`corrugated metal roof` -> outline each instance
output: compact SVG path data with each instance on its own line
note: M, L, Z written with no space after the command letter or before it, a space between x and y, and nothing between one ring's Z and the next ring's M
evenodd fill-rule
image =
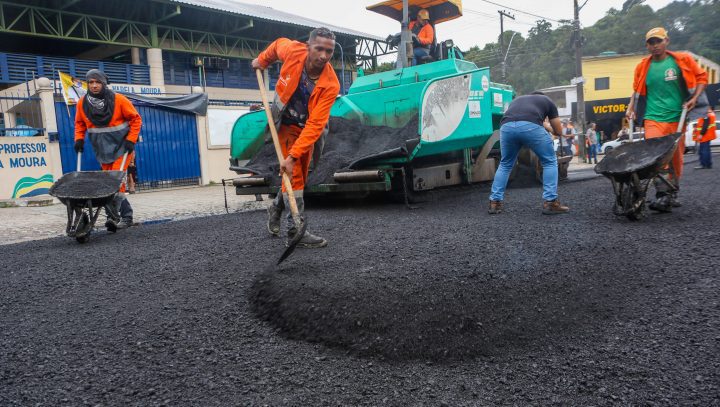
M306 27L310 29L322 26L326 27L333 32L352 36L379 41L384 41L384 39L377 36L333 25L271 8L266 6L244 3L231 0L170 0L174 3L178 3L227 12L261 19L290 24Z

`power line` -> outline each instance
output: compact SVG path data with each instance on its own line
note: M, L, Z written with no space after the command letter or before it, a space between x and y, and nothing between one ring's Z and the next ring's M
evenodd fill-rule
M552 21L558 23L560 23L560 21L525 11L507 6L502 4L487 0L481 0L481 1L501 7L505 8L524 14L540 18L545 20ZM465 9L463 10L467 10L469 9Z

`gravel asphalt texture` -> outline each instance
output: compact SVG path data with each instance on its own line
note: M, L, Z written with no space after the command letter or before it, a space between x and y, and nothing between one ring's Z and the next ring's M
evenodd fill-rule
M720 185L718 170L697 171L687 168L681 195L684 205L671 214L652 214L640 223L611 215L612 188L605 178L560 185L560 199L572 207L570 215L542 216L540 188L509 189L504 214L487 215L488 184L431 193L418 209L374 202L308 205L309 230L328 238L331 245L321 250L298 250L277 269L272 265L283 250L283 239L269 237L265 229L266 214L260 211L202 218L133 228L114 235L95 234L85 246L65 237L3 246L0 261L0 405L471 405L720 405L720 257L718 253Z

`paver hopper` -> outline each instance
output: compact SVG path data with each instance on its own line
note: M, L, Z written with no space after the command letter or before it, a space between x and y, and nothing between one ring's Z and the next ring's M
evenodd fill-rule
M364 155L353 157L341 167L334 169L333 177L306 184L305 194L322 193L363 193L373 191L415 192L450 185L492 180L497 161L490 155L498 139L499 122L513 95L512 87L491 83L489 67L479 68L473 63L465 60L450 40L439 44L436 60L423 64L367 75L360 72L347 94L338 98L331 111L330 131L325 142L326 147L317 164L321 166L333 154L334 126L346 128L349 122L358 126L358 137L368 137L358 142L375 145L382 144L382 150L365 149ZM251 177L235 179L237 194L274 193L280 184L275 174L269 173L263 174L244 165L243 160L255 160L263 149L267 121L262 111L243 115L235 124L231 139L231 168L240 174L250 174ZM378 143L377 132L396 135L398 139L389 144ZM367 126L376 127L378 132L367 131ZM392 129L404 129L408 131L397 133ZM459 6L459 1L435 3L451 3ZM428 1L409 1L413 3L428 3Z

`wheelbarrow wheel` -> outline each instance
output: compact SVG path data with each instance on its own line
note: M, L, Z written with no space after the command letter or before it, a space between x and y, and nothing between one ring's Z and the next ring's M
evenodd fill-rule
M81 244L87 243L90 239L89 233L83 236L78 236L76 237L76 241Z

